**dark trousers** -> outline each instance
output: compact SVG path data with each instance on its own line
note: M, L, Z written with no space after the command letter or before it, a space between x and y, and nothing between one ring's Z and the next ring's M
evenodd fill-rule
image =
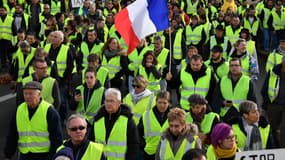
M12 59L12 45L11 41L3 39L1 39L0 42L1 46L0 44L0 52L1 66L2 68L5 67L7 68L11 63Z
M267 110L266 112L272 129L274 140L276 144L277 147L285 148L285 105L281 105L271 104L269 106L268 104Z

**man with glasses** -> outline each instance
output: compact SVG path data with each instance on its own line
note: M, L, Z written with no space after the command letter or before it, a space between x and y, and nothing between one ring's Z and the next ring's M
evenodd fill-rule
M32 81L25 84L23 88L23 93L25 101L18 106L16 113L12 118L10 123L10 127L7 138L6 146L4 151L6 159L11 159L18 148L19 153L20 151L19 158L21 160L49 160L53 155L62 142L62 129L60 123L60 118L58 113L51 104L42 99L41 98L42 85L38 82Z
M132 160L137 159L139 146L138 134L136 126L133 119L132 120L132 115L131 111L129 107L121 103L121 92L114 88L110 88L105 91L105 104L100 108L98 112L94 118L94 123L92 127L89 135L89 139L96 142L100 143L105 144L104 149L104 153L108 160L114 160L112 159L121 160Z
M29 76L24 78L22 82L23 85L31 81L36 81L41 83L43 87L42 88L42 92L41 97L46 101L51 104L52 104L58 111L61 103L61 100L59 88L58 83L55 78L50 77L47 73L47 67L48 69L47 63L45 60L41 59L35 59L33 62L33 67L34 73L30 74ZM24 101L23 97L22 92L19 92L21 99L21 103L22 102Z
M78 159L85 160L92 160L90 159L99 160L105 160L106 158L103 153L103 145L98 143L95 143L91 141L86 138L87 127L87 123L82 115L78 114L73 114L68 118L66 126L67 132L67 133L70 137L70 139L64 142L64 144L57 149L57 153L58 152L67 148L71 148L72 150L73 157L76 157L76 160Z
M223 121L227 121L234 117L239 116L239 104L245 100L250 100L256 102L256 97L253 84L250 78L242 73L242 68L240 59L236 58L232 58L229 63L230 65L230 69L229 74L225 76L220 80L218 89L217 90L217 100L219 105L221 106L220 111L220 116L222 117Z

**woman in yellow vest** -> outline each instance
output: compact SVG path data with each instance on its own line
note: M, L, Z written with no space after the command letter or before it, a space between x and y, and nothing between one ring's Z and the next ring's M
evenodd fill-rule
M109 71L109 75L111 86L112 87L117 88L121 88L123 81L123 79L122 79L125 74L128 74L128 59L126 51L122 48L117 39L113 37L110 37L107 41L102 48L102 66L107 68Z
M234 160L235 158L236 153L238 150L237 145L235 140L235 136L231 126L225 123L220 123L216 125L215 125L212 131L211 136L211 144L207 150L206 157L207 155L207 160L214 160L221 159Z
M238 148L244 151L252 150L256 150L267 149L273 148L273 136L271 131L271 127L264 116L260 116L257 104L252 101L245 101L240 104L239 109L240 107L240 113L241 117L238 117L233 123L232 127L237 139L237 144Z
M175 159L182 159L183 156L185 152L192 148L201 148L201 144L200 140L197 135L198 131L197 125L193 124L192 124L188 126L186 123L186 112L183 110L179 108L175 108L170 110L168 114L168 120L169 126L166 130L161 137L160 143L159 143L155 157L156 160Z
M209 108L207 100L202 96L198 94L194 94L189 97L189 99L190 109L186 116L186 122L189 123L195 123L198 127L199 131L198 135L201 140L203 143L203 145L209 145L210 143L210 135L213 127L220 121L219 116L219 115L213 112L210 112L210 108Z
M67 133L70 137L70 139L64 142L57 150L57 152L53 158L53 160L57 160L58 157L63 155L70 158L70 160L101 160L106 159L106 158L103 153L103 145L98 143L93 142L89 140L86 137L87 128L87 124L83 116L79 114L73 114L68 118L66 126L67 132Z
M151 91L147 89L147 86L148 84L146 80L143 76L139 75L140 76L135 77L132 82L132 86L134 89L133 91L126 95L126 96L123 100L124 103L128 105L129 105L132 110L133 116L133 118L136 124L140 123L139 122L139 120L144 112L147 111L151 110L151 109L155 104L155 95Z
M142 63L139 67L137 72L136 75L141 75L145 78L148 83L147 89L148 89L153 92L156 93L160 90L160 84L162 73L161 69L162 71L161 65L159 65L155 55L154 55L152 51L148 51L144 54L143 58Z
M138 130L140 138L140 146L141 150L144 154L144 159L149 160L153 160L155 159L155 155L156 149L159 143L161 134L163 133L168 126L167 115L169 113L170 103L169 105L170 95L168 91L161 91L157 93L156 104L151 110L145 112L139 122L138 126Z
M104 88L101 84L97 79L96 76L96 72L94 68L90 67L88 68L87 68L84 74L85 74L85 83L81 85L76 88L74 97L74 101L72 101L70 107L77 112L83 114L84 117L90 126L93 124L93 119L99 109L103 103L103 98Z

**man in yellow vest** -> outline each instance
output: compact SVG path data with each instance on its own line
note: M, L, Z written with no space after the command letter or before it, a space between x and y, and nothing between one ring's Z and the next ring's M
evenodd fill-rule
M16 27L16 31L19 31L21 29L25 31L28 31L29 27L28 29L29 23L29 18L30 18L28 14L24 13L23 8L21 5L17 4L15 7L15 13L13 15L14 20L13 22Z
M29 43L27 41L23 41L19 43L19 48L18 48L16 53L14 53L12 65L11 64L10 70L9 72L12 77L13 81L15 81L16 85L16 92L18 93L22 92L21 86L22 80L25 77L29 75L31 70L32 70L32 59L34 58L35 48L30 47ZM16 105L19 105L21 102L19 94L17 94L16 99Z
M275 6L273 10L272 9L271 14L268 20L268 24L269 28L273 34L272 35L272 40L271 44L274 50L278 48L278 40L279 40L281 35L284 33L285 29L285 14L283 2L284 1L278 0L276 1L275 2Z
M104 153L108 160L133 160L137 159L138 154L139 144L137 128L132 118L131 110L127 105L121 104L121 92L114 88L110 88L105 91L105 103L99 110L97 114L94 118L94 124L91 128L89 136L89 140L104 144Z
M62 129L60 123L60 118L58 113L51 104L41 99L41 93L42 85L38 82L32 81L25 84L23 88L23 91L25 102L24 102L18 106L16 113L11 120L9 133L7 139L5 150L5 159L11 159L17 148L20 153L19 155L19 159L24 160L40 159L43 160L50 160L62 142Z
M102 57L102 52L101 50L104 44L98 39L96 31L95 31L93 27L93 29L89 29L87 32L87 39L82 42L80 46L80 52L78 53L79 59L79 63L80 67L84 68L87 67L87 58L89 54L96 54L100 57Z
M220 107L220 115L222 120L226 122L235 117L239 116L238 110L239 112L239 104L245 100L250 100L256 102L256 97L252 80L247 76L243 74L242 75L242 71L241 60L237 58L232 58L229 63L230 67L230 69L229 74L225 76L220 80L219 85L217 89L216 96L217 103Z
M263 103L262 107L266 112L268 116L270 125L271 125L275 142L277 147L285 147L285 136L284 138L285 130L285 111L284 107L285 103L284 81L285 67L285 58L283 55L282 62L277 65L271 70L268 73L266 78L261 92L263 97Z
M60 152L61 152L67 148L70 148L72 157L76 157L76 159L85 160L92 160L90 159L97 160L105 160L106 158L103 153L103 145L98 143L95 143L91 141L86 137L87 129L87 123L82 115L78 114L72 114L68 119L66 125L67 134L69 135L70 139L64 142L62 146L60 146L57 150L58 153L53 157L55 158L61 155L56 155Z
M159 143L161 134L168 126L167 115L169 112L170 106L169 101L170 99L170 95L168 91L161 91L157 93L156 104L151 110L145 112L139 122L138 126L138 130L140 138L140 147L144 154L144 159L151 160L155 159L155 155L156 149Z
M55 63L54 64L57 68L57 73L58 77L54 77L54 78L58 79L61 96L62 103L59 111L62 121L66 118L67 110L66 105L67 107L67 96L69 93L68 87L70 83L71 75L72 72L74 67L73 54L71 50L67 45L63 44L64 36L63 32L61 31L53 31L52 34L51 43L45 44L47 45L43 48L48 54L48 58Z
M231 24L226 27L225 30L225 37L226 35L229 39L229 42L230 40L232 46L234 46L235 42L239 39L240 32L243 27L240 24L240 18L238 16L234 16L233 18L232 16Z
M58 111L61 103L61 100L59 88L58 83L55 78L50 77L47 73L48 66L46 61L41 59L35 59L33 62L33 67L34 73L31 74L23 79L22 84L23 86L27 83L31 81L36 81L41 83L43 87L42 88L42 95L41 95L44 100L51 104L55 107ZM21 98L23 98L22 91L19 93L16 94L20 94ZM23 103L24 99L21 99L22 101Z
M12 55L11 51L12 47L12 43L11 42L13 38L16 34L16 28L13 24L13 17L7 14L6 8L3 6L1 6L0 9L0 48L1 52L0 56L1 62L1 69L7 69L9 66L12 60Z
M272 131L271 133L271 128L266 119L264 116L260 116L257 104L251 101L244 101L239 105L240 113L241 117L238 117L236 121L232 125L232 127L237 139L236 138L238 148L242 150L243 151L253 150L270 149L274 147L273 140Z
M223 48L219 45L217 45L212 48L211 58L207 61L205 63L207 66L211 68L215 75L217 81L218 81L224 76L228 74L229 70L229 65L227 61L223 58Z
M200 140L197 135L198 133L198 128L195 124L187 125L186 122L186 112L182 109L178 108L175 108L171 109L167 116L168 118L169 127L164 131L161 137L161 139L159 143L155 157L156 160L176 159L175 160L181 159L185 152L189 150L190 149L197 148L201 149L201 144Z
M265 68L266 72L267 72L273 69L273 67L274 67L282 62L282 58L285 54L285 34L283 34L280 38L279 43L279 47L277 49L270 53L267 59L266 66Z
M206 67L204 63L201 55L193 55L191 58L190 63L188 63L185 69L182 69L179 75L181 77L178 80L181 88L180 92L181 96L180 101L180 105L183 109L187 111L190 109L189 106L188 98L193 94L199 94L206 98L209 102L211 102L214 91L216 84L216 80L214 74L211 69ZM167 81L168 80L172 79L174 77L171 75L167 77Z

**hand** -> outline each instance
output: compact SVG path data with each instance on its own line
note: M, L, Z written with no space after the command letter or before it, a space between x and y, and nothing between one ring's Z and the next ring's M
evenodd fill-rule
M223 101L224 106L226 107L230 107L234 104L230 101L228 100L224 100L226 101Z
M207 135L200 132L199 134L198 132L198 135L202 142L203 142L207 139Z
M80 94L76 94L74 97L75 101L78 102L82 100L82 95Z
M166 74L166 78L164 79L168 80L171 80L173 76L172 76L171 72L169 72Z
M146 65L146 67L151 67L152 65L152 63L147 62Z

